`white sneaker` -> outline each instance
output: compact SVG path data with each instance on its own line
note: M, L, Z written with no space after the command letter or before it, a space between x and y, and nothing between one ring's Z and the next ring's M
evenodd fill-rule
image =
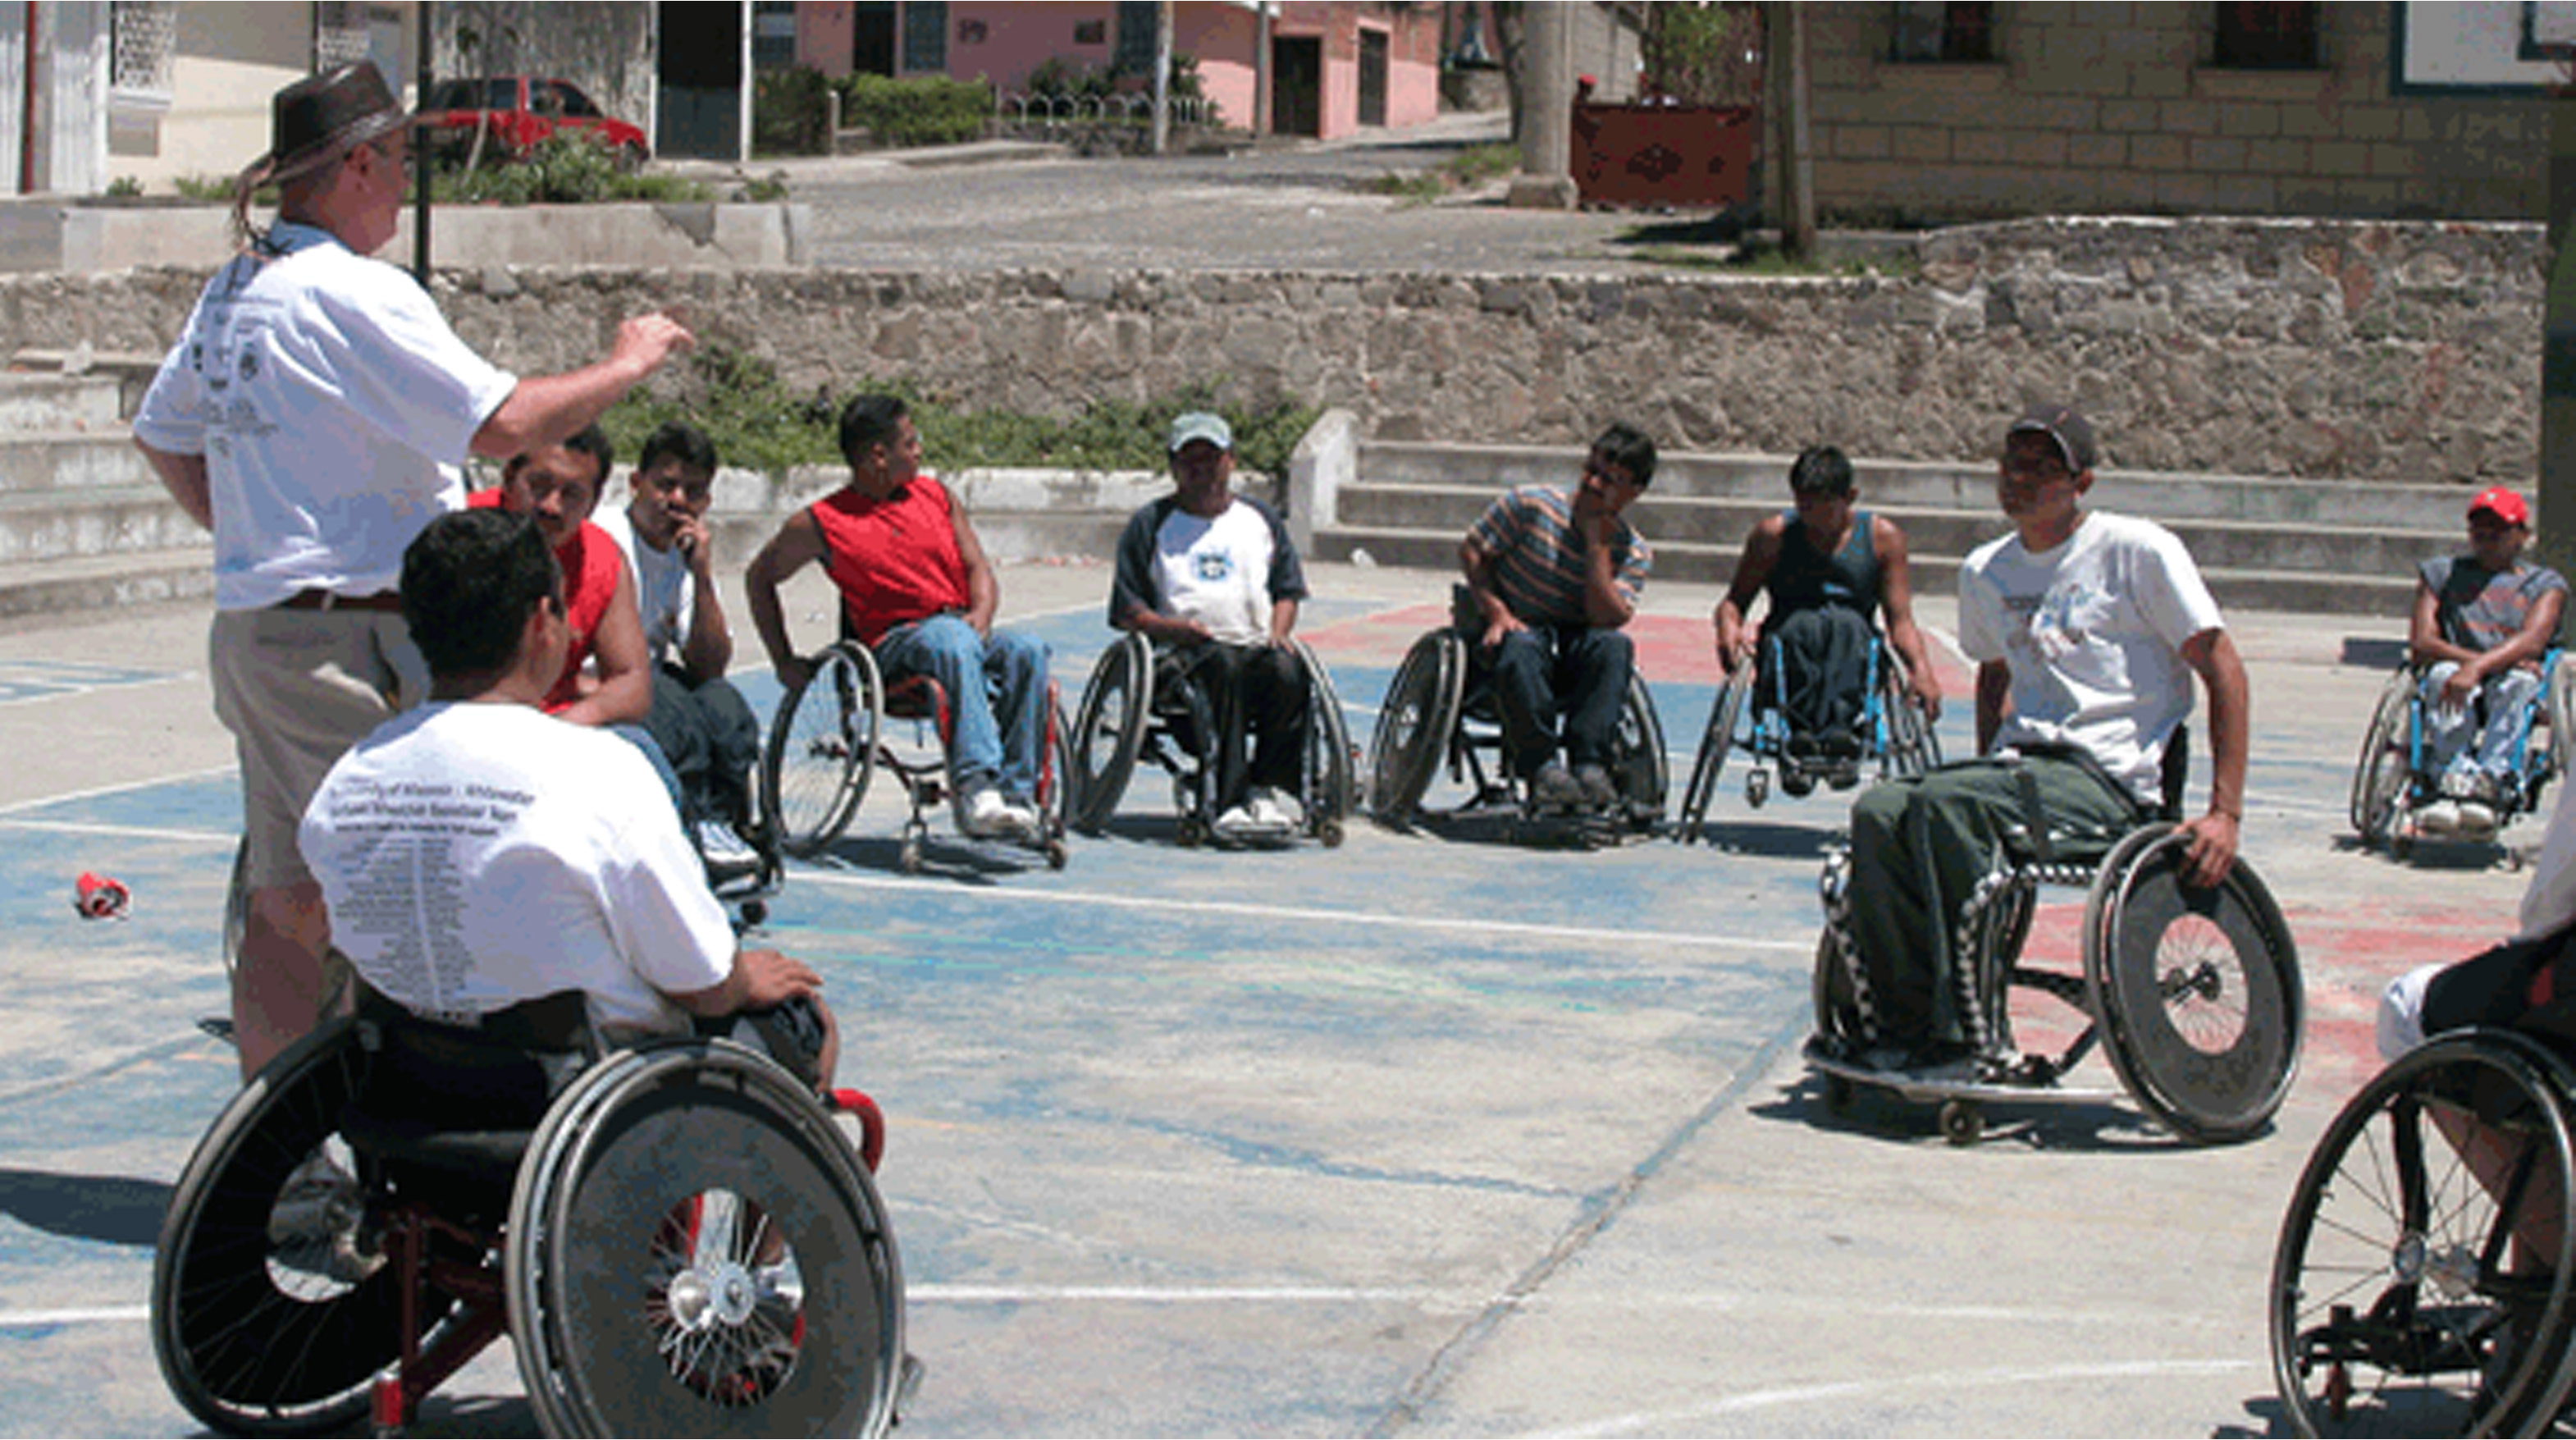
M2434 836L2447 836L2457 832L2461 825L2463 807L2458 801L2441 798L2414 812L2415 825L2419 833Z
M760 867L760 855L728 824L716 818L698 821L693 830L702 860L711 872L721 875L750 873Z
M997 789L986 787L965 798L960 807L959 826L963 833L974 838L994 838L1011 833L1021 822L1021 817Z
M1273 790L1262 788L1253 791L1245 807L1249 812L1253 825L1260 830L1277 833L1291 833L1296 827L1297 819L1290 802Z
M1228 807L1215 820L1211 828L1216 837L1229 841L1238 841L1257 831L1260 827L1252 812L1250 803Z
M2475 801L2464 801L2457 804L2458 818L2454 833L2464 837L2481 838L2492 836L2499 825L2495 811L2489 805Z

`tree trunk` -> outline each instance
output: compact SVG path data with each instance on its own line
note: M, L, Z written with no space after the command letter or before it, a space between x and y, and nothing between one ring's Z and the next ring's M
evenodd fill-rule
M1491 7L1496 44L1504 72L1510 104L1510 142L1517 151L1524 144L1526 119L1533 105L1524 88L1528 80L1527 51L1527 21L1522 0L1494 0Z

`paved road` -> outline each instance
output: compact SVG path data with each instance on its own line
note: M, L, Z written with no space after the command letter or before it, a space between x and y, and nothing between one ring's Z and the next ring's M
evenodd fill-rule
M2340 622L2243 616L2260 724L2246 846L2282 896L2304 952L2313 1019L2303 1077L2274 1134L2236 1148L2184 1149L2119 1105L1999 1113L1985 1145L1953 1150L1921 1109L1870 1101L1837 1118L1799 1063L1819 850L1840 825L1847 796L1748 807L1730 777L1703 847L1657 843L1586 854L1356 829L1344 847L1252 856L1177 849L1158 772L1142 771L1109 837L1079 844L1064 873L947 845L919 879L894 870L894 814L873 799L842 848L792 874L772 934L822 969L850 1034L843 1078L875 1092L894 1122L884 1182L912 1286L912 1346L931 1366L906 1434L2246 1434L2278 1431L2260 1327L2272 1232L2304 1150L2365 1069L2370 994L2410 958L2459 954L2503 928L2522 881L2490 850L2430 853L2403 865L2349 848L2340 815L2353 735L2381 672L2347 663ZM0 913L18 1002L0 1030L14 1077L0 1088L0 1434L190 1434L156 1374L143 1321L153 1237L171 1180L232 1085L230 1055L192 1025L221 1004L214 931L238 798L225 744L206 711L201 615L145 611L0 637ZM1445 576L1318 566L1310 635L1364 734L1401 648L1444 613ZM1639 630L1676 767L1686 767L1711 697L1704 588L1657 586ZM1099 567L1011 567L1005 614L1048 639L1076 688L1101 644ZM425 1434L528 1433L534 1425L505 1352L469 1371L432 1410ZM132 920L83 922L68 902L82 868L134 884ZM2040 953L2066 954L2074 913L2063 903L2042 914ZM791 608L817 629L819 596Z
M1149 158L1010 158L997 163L910 164L881 157L784 162L794 200L812 207L811 257L817 264L892 269L1114 268L1535 273L1612 270L1634 266L1637 230L1697 229L1687 218L1507 209L1494 187L1431 205L1397 199L1365 188L1377 177L1419 175L1468 146L1502 139L1500 117L1464 117L1391 138L1226 155ZM940 157L951 160L1017 155L1010 147L972 147Z

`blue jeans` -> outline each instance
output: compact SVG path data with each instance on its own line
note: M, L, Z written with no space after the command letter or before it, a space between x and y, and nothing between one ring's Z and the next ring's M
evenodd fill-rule
M2455 770L2500 780L2515 773L2515 741L2521 735L2525 713L2539 694L2541 679L2538 671L2515 667L2487 678L2467 706L2445 712L2440 703L2443 686L2459 667L2451 661L2428 666L2421 684L2426 770L2437 778Z
M995 785L1010 799L1025 804L1035 799L1045 716L1049 651L1043 643L997 629L987 640L957 614L941 614L890 630L873 649L886 682L922 673L935 678L948 697L952 726L947 749L954 790L961 797Z
M1633 643L1623 631L1586 626L1537 624L1506 635L1492 656L1493 690L1513 774L1528 780L1557 755L1560 716L1567 765L1611 764L1633 659Z

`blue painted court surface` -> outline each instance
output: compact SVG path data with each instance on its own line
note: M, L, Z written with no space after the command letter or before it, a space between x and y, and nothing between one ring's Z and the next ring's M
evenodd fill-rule
M881 1179L910 1281L911 1346L930 1366L905 1434L2156 1431L2262 1425L2261 1258L2307 1140L2364 1063L2351 1040L2392 929L2425 936L2509 908L2519 882L2482 869L2411 871L2333 850L2353 728L2376 674L2297 659L2259 672L2280 742L2259 747L2249 841L2309 942L2311 1000L2334 1036L2275 1138L2223 1152L2183 1151L2124 1110L2037 1112L1973 1152L1940 1146L1926 1117L1890 1107L1830 1120L1796 1064L1816 932L1815 874L1850 799L1829 793L1747 809L1738 756L1719 791L1706 844L1641 843L1588 852L1389 832L1355 819L1346 845L1249 854L1175 845L1166 777L1142 765L1107 837L1076 837L1066 870L1007 847L962 845L940 813L924 875L897 870L898 806L882 781L834 853L793 867L765 935L822 972L845 1034L841 1079L875 1095L892 1125ZM154 1233L183 1159L236 1084L231 1053L193 1023L226 1009L215 934L237 819L237 783L221 766L178 778L78 775L0 813L0 921L14 974L0 1125L0 1434L193 1433L159 1382L144 1321ZM1304 616L1363 747L1402 647L1440 616L1443 579L1360 574ZM199 663L186 635L161 668L49 660L23 639L0 656L0 709L58 704L71 727ZM1638 630L1679 790L1714 695L1703 606L1653 614ZM423 1433L528 1433L534 1424L503 1346L434 1401ZM1059 580L1052 605L1009 622L1049 641L1069 711L1103 643L1093 571ZM2133 1206L2106 1273L2070 1290L2056 1226L2090 1225L2108 1187ZM69 902L82 869L116 875L137 897L128 921L83 921ZM2003 1315L1984 1345L1924 1340L1923 1317L1954 1301ZM2054 1397L1973 1375L2070 1373ZM1950 754L1968 750L1966 703L1954 698L1939 729ZM2339 914L2372 960L2342 977ZM765 714L777 687L749 670L736 678ZM1832 1343L1794 1344L1762 1306Z

